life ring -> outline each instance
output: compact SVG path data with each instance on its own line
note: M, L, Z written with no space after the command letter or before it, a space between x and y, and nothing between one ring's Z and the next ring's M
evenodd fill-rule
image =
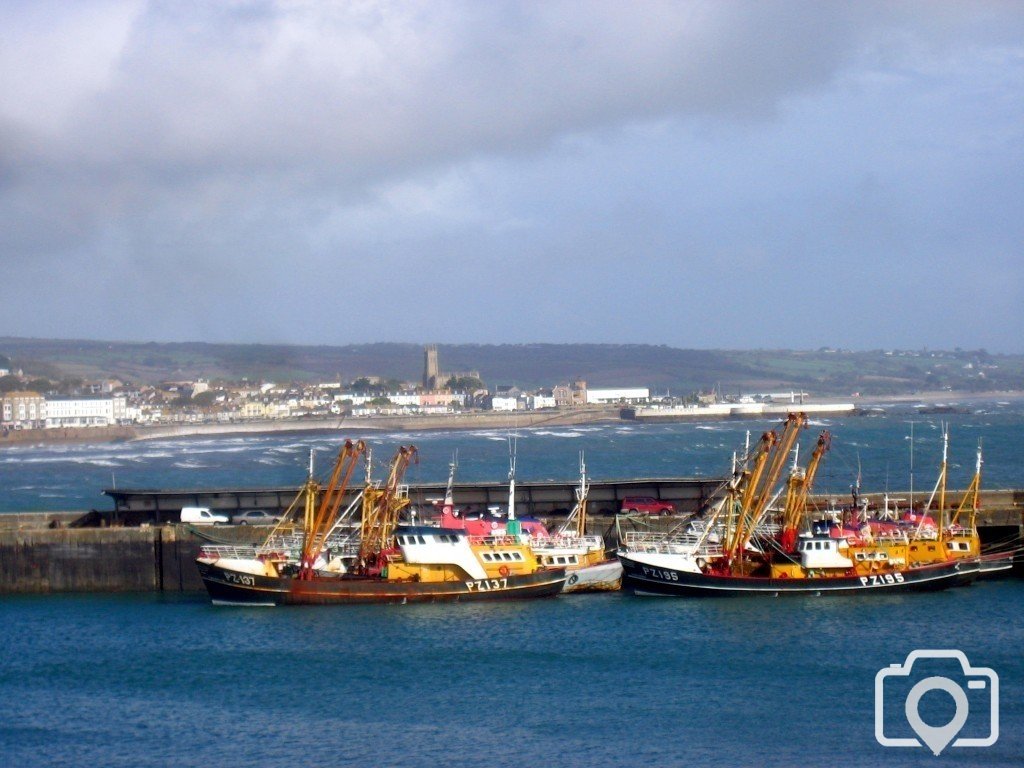
M498 524L496 521L492 521L491 524L491 530L496 529L498 528Z
M707 564L706 560L699 556L696 560L696 564L699 569L703 571Z
M510 571L507 565L501 565L498 570L500 576L505 577L509 576Z

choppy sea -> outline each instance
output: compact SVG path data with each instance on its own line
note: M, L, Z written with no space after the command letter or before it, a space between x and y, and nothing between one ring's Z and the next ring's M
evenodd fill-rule
M310 433L207 437L97 444L18 445L0 449L0 512L108 509L113 505L101 492L109 488L189 488L299 486L306 476L310 449L314 449L320 474L327 473L344 437L366 439L380 473L399 445L417 445L420 460L405 475L409 483L445 481L452 456L458 452L458 478L465 481L503 481L508 472L509 433L517 434L517 477L521 480L573 480L578 476L579 452L585 452L589 475L595 480L652 477L720 477L728 474L733 450L742 452L749 432L754 441L777 420L655 424L620 422L584 426L525 429L493 430L347 434ZM983 443L985 488L1024 488L1024 401L975 400L944 404L957 412L934 415L909 406L881 406L867 415L813 419L801 442L809 451L821 430L832 432L832 449L818 474L815 491L846 496L859 474L864 491L931 489L941 460L943 423L950 432L949 488L965 487L973 474L978 441Z
M1024 581L1006 579L935 594L750 600L639 598L623 595L570 596L516 603L276 609L212 607L203 595L2 596L0 602L0 756L10 766L587 766L1021 766L1024 755ZM293 485L302 481L311 446L325 472L338 440L321 434L16 448L0 451L0 485L4 510L103 508L102 488ZM938 415L902 408L814 423L804 439L809 446L822 428L834 433L834 448L819 476L819 489L845 495L860 469L864 490L908 489L912 430L915 488L931 487L937 471L942 420L950 423L952 488L968 484L978 439L984 439L986 487L1024 487L1024 414L1019 405L979 402L962 406L966 412ZM583 449L593 478L719 475L728 470L730 455L771 421L659 425L622 424L518 431L518 476L527 479L573 479ZM375 456L385 462L397 445L415 443L422 458L407 477L412 482L444 479L452 452L459 450L460 478L502 480L508 468L505 432L369 435ZM912 712L953 739L937 757L924 747L885 747L876 741L875 706L883 703L882 737L916 739L906 715L909 690L928 677L946 677L963 692L967 712L958 718L955 697L936 688L922 695ZM877 674L917 650L963 650L970 668L926 657L877 681ZM957 739L986 740L998 722L997 740L989 747L956 746Z

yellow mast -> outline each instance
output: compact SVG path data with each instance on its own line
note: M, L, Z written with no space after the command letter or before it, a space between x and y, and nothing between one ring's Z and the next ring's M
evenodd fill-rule
M763 433L755 450L753 469L743 471L737 485L743 488L738 501L733 504L739 508L730 511L730 521L733 523L731 533L727 538L728 545L727 550L731 560L738 551L740 542L743 538L746 521L750 513L751 505L766 463L777 440L774 430ZM734 515L735 519L731 520Z
M951 520L951 526L958 525L962 513L970 506L969 529L972 533L977 531L976 522L978 512L980 508L980 494L982 463L982 445L979 439L976 458L976 469L972 481Z
M790 413L785 421L783 435L776 442L774 432L768 433L761 439L763 444L767 443L768 450L760 452L755 469L755 476L744 494L744 502L740 512L740 518L730 551L730 560L742 559L743 551L764 515L789 454L798 437L800 429L806 426L807 416L802 413ZM772 455L766 471L763 466L770 452ZM766 441L769 434L773 437Z
M347 439L339 452L332 473L317 509L313 510L315 494L307 492L303 532L304 534L299 579L311 579L313 574L313 565L323 548L327 534L333 524L358 457L367 449L362 440L355 443ZM307 484L311 490L313 484Z

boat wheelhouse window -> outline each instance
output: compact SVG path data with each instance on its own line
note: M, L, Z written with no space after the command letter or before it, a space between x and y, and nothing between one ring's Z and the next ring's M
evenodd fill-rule
M426 542L423 536L419 536L415 537L417 538L419 544L425 544Z
M522 561L523 560L523 556L521 552L515 552L514 554L513 552L514 560L518 561Z
M506 552L502 554L502 559L509 561L513 560L511 553Z

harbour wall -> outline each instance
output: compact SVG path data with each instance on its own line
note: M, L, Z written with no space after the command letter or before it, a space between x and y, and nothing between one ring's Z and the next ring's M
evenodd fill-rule
M177 592L203 589L194 561L203 541L177 525L139 528L0 530L0 593L147 592Z

